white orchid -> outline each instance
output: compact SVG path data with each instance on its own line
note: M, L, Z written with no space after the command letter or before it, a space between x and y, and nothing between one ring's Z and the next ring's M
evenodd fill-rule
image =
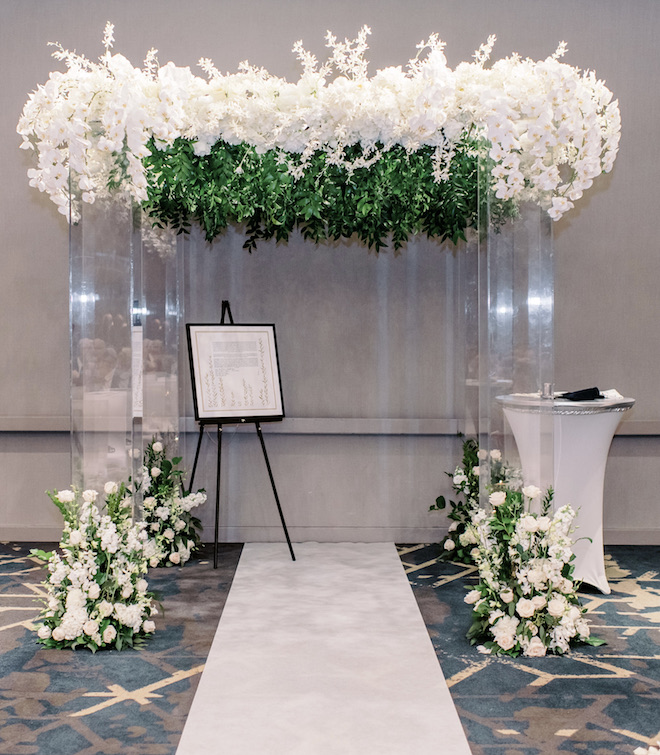
M330 164L344 165L349 171L377 162L383 152L398 144L410 152L430 146L435 148L432 169L435 181L446 180L455 145L468 132L489 140L495 194L502 199L540 202L556 220L568 211L601 172L610 172L620 143L620 116L617 102L602 81L558 60L566 49L562 42L555 54L539 62L513 55L486 67L495 39L491 36L470 61L450 70L443 52L444 45L435 34L422 43L406 70L392 66L367 77L367 26L361 30L356 40L340 42L328 32L329 59L321 66L299 41L293 48L304 69L298 81L293 84L243 62L235 74L221 75L208 58L199 60L206 79L170 62L160 68L151 50L143 69L135 68L123 55L110 53L113 28L110 24L104 34L105 53L98 64L58 46L54 56L66 64L66 72L56 71L30 95L17 126L23 148L36 152L36 166L28 170L30 185L47 192L62 214L75 220L79 216L73 198L91 203L115 181L138 202L146 201L148 180L144 159L149 156L151 139L157 148L173 144L177 138L191 141L197 155L206 155L217 142L250 144L260 153L276 149L295 178L303 174L310 155L321 149ZM344 147L360 143L364 155L354 162L344 154ZM569 180L563 180L561 166L568 167Z

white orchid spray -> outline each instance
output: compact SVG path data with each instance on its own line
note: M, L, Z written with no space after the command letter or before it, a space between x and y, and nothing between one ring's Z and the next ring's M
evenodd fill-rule
M381 245L383 236L403 224L402 236L419 231L456 240L464 229L435 220L419 208L405 215L399 206L417 205L416 195L423 189L425 201L452 201L463 225L474 223L478 158L487 168L494 203L500 203L500 218L513 215L520 201L539 202L555 220L569 210L598 175L611 170L618 150L620 127L619 107L602 80L560 61L567 47L563 44L546 60L535 61L514 55L490 64L494 36L477 51L473 61L448 68L443 43L436 34L419 44L417 55L405 66L390 66L368 77L367 26L352 40L339 41L328 31L329 59L322 64L297 41L293 50L304 69L295 84L244 62L235 74L221 74L207 57L199 60L205 79L171 63L160 66L152 49L139 69L113 50L114 30L110 23L104 33L105 52L97 63L57 46L54 56L66 64L66 71L56 71L29 96L17 128L24 149L34 152L36 165L28 171L30 184L47 193L65 216L78 220L79 204L120 189L151 210L162 225L182 226L195 213L211 239L233 221L250 223L263 234L284 237L297 223L311 238L357 233L370 244ZM357 194L355 205L338 208L345 221L333 215L338 188L349 183ZM269 195L255 207L245 205L249 190L267 183ZM208 205L202 203L216 174L221 180ZM386 201L373 191L375 185L388 188ZM464 207L456 196L467 191L472 200ZM178 181L185 182L187 195L178 193ZM379 228L364 228L366 216Z

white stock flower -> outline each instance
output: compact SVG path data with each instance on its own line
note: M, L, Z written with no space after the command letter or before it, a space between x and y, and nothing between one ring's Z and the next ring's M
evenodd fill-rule
M96 490L88 489L82 492L82 496L83 500L88 503L93 503L96 501L98 494Z
M72 503L75 499L75 493L71 490L63 490L57 492L56 498L62 503Z

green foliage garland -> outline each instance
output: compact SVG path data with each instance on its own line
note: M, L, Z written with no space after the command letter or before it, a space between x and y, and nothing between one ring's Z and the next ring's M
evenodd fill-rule
M233 145L218 141L207 156L196 156L192 142L179 138L170 148L158 149L153 141L149 146L152 154L144 160L149 183L147 208L157 224L170 224L180 231L187 231L192 221L198 221L208 241L212 241L231 224L244 224L247 232L246 248L252 250L260 239L286 241L297 227L305 238L317 243L329 239L337 240L355 235L363 243L377 251L387 245L389 238L397 251L412 235L421 233L441 241L450 240L455 244L465 238L466 229L478 227L478 199L479 145L475 139L464 139L454 155L445 181L434 181L431 146L410 153L398 145L386 151L374 164L349 171L345 166L329 163L327 153L319 150L313 154L297 178L288 170L294 157L271 149L262 154L246 143ZM497 225L517 213L514 201L491 201L491 213ZM346 149L345 156L352 161L362 157L362 147L355 145ZM479 175L486 176L487 165Z

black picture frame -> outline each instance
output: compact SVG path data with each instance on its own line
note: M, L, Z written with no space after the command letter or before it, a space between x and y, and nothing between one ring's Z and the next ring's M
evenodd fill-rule
M274 324L229 324L187 323L186 328L189 354L195 418L198 423L225 424L249 422L280 421L285 417L275 330Z

